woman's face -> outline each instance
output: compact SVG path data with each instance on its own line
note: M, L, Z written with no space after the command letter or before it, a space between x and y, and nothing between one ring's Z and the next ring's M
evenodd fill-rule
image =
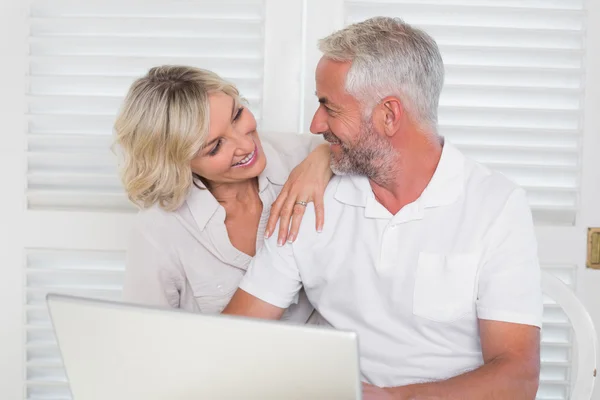
M211 184L235 183L257 177L264 169L266 165L266 159L256 130L257 126L255 118L247 108L241 105L236 105L233 98L222 92L209 95L210 117L209 132L205 144L191 162L192 171L203 178Z

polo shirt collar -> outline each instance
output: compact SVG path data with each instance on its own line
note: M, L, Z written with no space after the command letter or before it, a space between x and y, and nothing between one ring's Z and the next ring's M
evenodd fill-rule
M447 141L444 141L442 152L438 165L429 183L419 198L413 203L405 207L415 207L419 210L452 204L456 201L463 191L465 171L465 157L457 148ZM348 205L366 208L365 216L372 218L391 218L392 216L375 198L368 179L364 176L350 175L341 177L334 196L336 200Z

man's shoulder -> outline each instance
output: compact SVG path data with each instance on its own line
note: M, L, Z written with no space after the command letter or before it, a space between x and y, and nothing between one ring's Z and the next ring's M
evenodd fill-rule
M506 199L515 191L523 190L518 183L501 172L494 170L483 164L466 157L467 174L465 176L465 189L468 195L481 196L487 198Z
M518 200L520 209L531 211L527 198L526 190L517 183L502 173L491 169L483 164L467 159L468 166L465 178L465 201L464 206L472 215L479 224L488 225L494 224L497 219L507 211L508 205Z

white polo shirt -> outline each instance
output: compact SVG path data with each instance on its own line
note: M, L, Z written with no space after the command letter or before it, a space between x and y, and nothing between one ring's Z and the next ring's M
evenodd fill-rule
M312 304L334 328L358 332L363 380L384 387L445 379L483 365L477 318L541 326L542 300L536 242L531 215L524 191L504 177L465 157L446 140L440 161L432 179L420 198L392 216L374 197L368 179L358 176L334 177L325 194L325 225L322 233L315 232L314 208L309 204L296 243L278 248L275 237L268 240L252 262L240 286L245 291L278 307L287 308L303 285Z

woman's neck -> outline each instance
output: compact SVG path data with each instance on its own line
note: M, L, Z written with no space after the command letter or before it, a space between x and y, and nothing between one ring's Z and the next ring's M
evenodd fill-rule
M256 177L242 182L217 184L212 183L209 185L209 189L215 198L221 205L225 207L232 204L249 204L253 203L259 198L258 193L258 181Z

